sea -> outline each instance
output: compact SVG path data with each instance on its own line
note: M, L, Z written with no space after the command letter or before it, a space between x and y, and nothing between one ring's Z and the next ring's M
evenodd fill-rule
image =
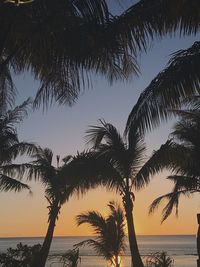
M197 265L196 237L193 235L179 235L157 236L148 236L142 235L137 237L140 253L145 261L146 256L156 252L166 251L174 260L174 267L196 267ZM73 249L73 245L92 237L82 237L74 237L68 236L70 237L54 237L50 251L50 255L55 255L65 253L68 249ZM80 267L102 267L107 266L106 261L95 253L91 248L86 246L86 247L80 249L80 256L81 260L79 264ZM19 238L0 238L0 252L6 252L7 248L11 247L14 248L20 242L24 244L32 245L42 243L43 239L42 237L21 237ZM130 251L128 247L128 239L127 242L127 247L125 256L122 257L122 267L131 267ZM48 261L46 267L62 267L63 265L55 258Z

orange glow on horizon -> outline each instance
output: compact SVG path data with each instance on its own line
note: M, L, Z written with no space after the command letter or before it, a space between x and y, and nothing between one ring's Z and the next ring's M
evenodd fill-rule
M167 191L171 187L162 189L162 182L155 178L150 186L137 194L133 212L135 225L136 233L140 235L152 235L195 234L197 230L196 213L198 213L198 208L197 201L195 199L182 199L179 208L180 212L178 220L173 214L162 224L160 224L161 216L161 208L152 216L148 216L148 208L150 203L159 195ZM33 197L28 196L27 193L16 194L12 193L1 193L1 203L6 203L6 206L1 204L0 237L16 237L20 236L24 237L29 236L45 236L47 228L48 212L46 206L48 205L43 196L43 191L37 188L37 191ZM106 215L108 202L114 200L121 201L120 197L114 193L108 192L104 189L98 189L90 191L86 196L78 198L74 197L62 207L60 216L55 228L54 236L90 236L95 235L87 225L76 226L75 216L83 212L90 210L96 210ZM13 209L13 205L15 205L15 209ZM190 208L192 204L192 209Z

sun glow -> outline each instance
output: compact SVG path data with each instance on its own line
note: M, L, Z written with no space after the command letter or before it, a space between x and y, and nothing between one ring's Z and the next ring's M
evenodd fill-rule
M121 266L122 267L121 263L122 261L120 256L118 254L117 258L117 262L116 263L116 259L115 255L112 259L112 262L111 267Z

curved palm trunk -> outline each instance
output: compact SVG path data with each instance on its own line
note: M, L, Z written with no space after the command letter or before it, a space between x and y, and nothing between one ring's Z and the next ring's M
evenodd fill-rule
M133 212L133 202L132 200L129 192L127 192L123 198L124 207L125 209L127 222L128 230L128 235L130 248L131 254L132 263L132 267L144 267L139 251L137 243L135 229L134 224L132 210Z
M49 252L53 236L55 226L57 217L58 217L58 212L59 214L60 207L58 204L58 202L57 202L53 204L51 211L50 220L49 218L49 223L46 235L40 252L37 258L33 264L32 267L45 267L45 266Z

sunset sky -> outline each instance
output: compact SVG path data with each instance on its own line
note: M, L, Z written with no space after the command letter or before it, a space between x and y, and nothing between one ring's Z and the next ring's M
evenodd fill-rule
M179 49L186 48L190 46L199 36L194 37L180 38L178 36L171 38L167 37L160 41L153 44L150 50L146 54L142 54L139 63L141 67L141 73L138 78L133 76L132 81L125 83L117 82L111 86L101 77L94 76L93 81L93 87L81 94L77 102L73 107L61 106L55 105L46 112L43 113L42 109L30 113L27 119L19 126L19 135L21 140L32 141L36 142L42 146L51 148L56 155L63 155L73 154L86 148L84 137L88 125L96 125L98 119L103 118L108 122L113 124L123 133L128 115L142 90L147 86L154 77L166 64L169 59L169 55ZM180 212L178 220L173 214L164 224L160 225L160 209L152 216L148 216L148 207L153 200L160 195L169 192L172 186L165 178L167 174L163 173L156 176L147 188L136 194L136 199L134 213L137 234L195 234L197 229L196 218L196 214L199 210L199 202L197 196L190 199L182 199L180 206ZM47 203L44 197L42 185L38 183L31 183L33 194L31 197L27 192L18 193L0 193L0 237L17 236L41 236L45 235L47 227L47 218L48 210L46 209ZM86 227L82 226L77 228L75 222L75 216L82 212L93 209L100 211L105 213L108 201L116 199L120 200L114 192L108 192L104 189L100 188L91 192L80 198L74 197L67 204L63 206L55 231L55 235L59 236L64 235L89 235L93 233ZM173 122L169 122L146 136L147 156L151 154L153 150L158 148L166 140ZM30 95L34 96L38 85L37 81L34 81L30 74L28 73L16 78L16 83L19 93L18 102L21 102Z

